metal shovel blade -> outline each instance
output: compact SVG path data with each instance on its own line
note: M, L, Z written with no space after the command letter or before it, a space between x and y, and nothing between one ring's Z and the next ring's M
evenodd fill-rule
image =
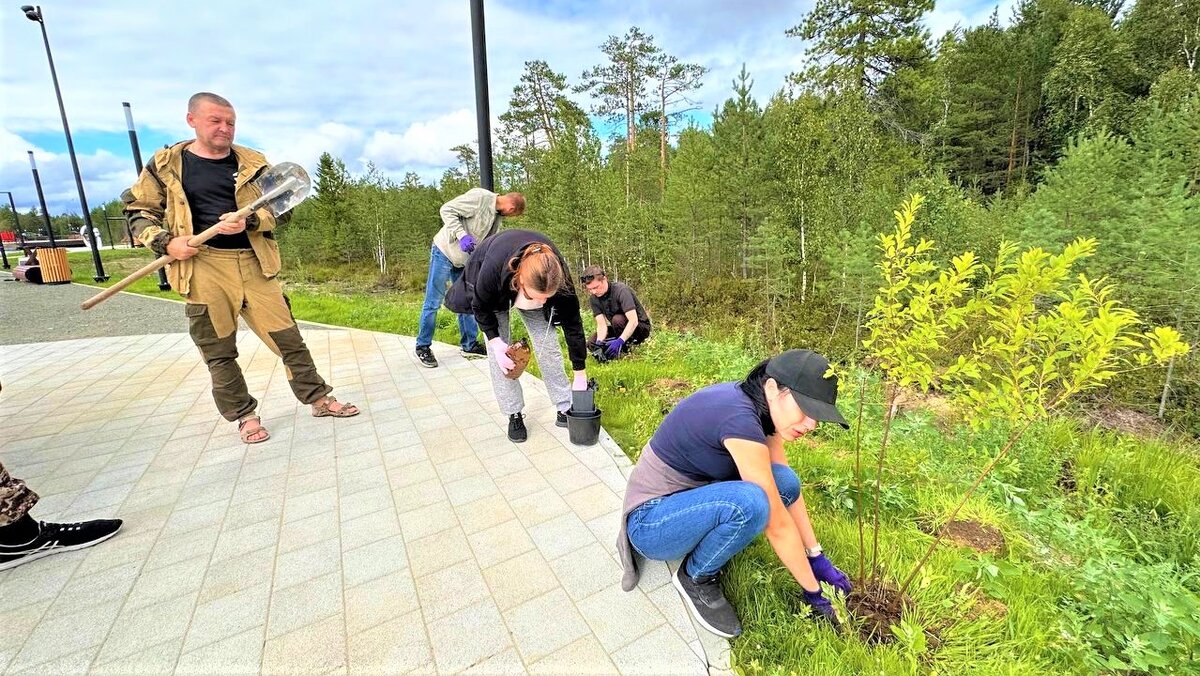
M254 184L267 199L260 207L268 210L277 217L291 210L306 198L311 188L311 181L304 168L294 162L281 162L271 167L257 179Z

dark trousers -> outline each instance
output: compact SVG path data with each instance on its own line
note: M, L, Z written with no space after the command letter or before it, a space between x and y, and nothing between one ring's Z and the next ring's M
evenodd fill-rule
M650 332L650 328L648 324L639 322L630 338L622 348L622 352L626 352L634 345L642 343L649 338ZM609 326L609 330L606 339L619 337L626 328L628 321L624 315L618 315L608 318ZM592 334L588 340L588 349L592 348L598 343L596 334Z

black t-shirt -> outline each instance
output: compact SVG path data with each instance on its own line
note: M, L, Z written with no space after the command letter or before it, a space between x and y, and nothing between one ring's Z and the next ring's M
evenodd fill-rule
M600 297L591 295L590 300L593 316L603 315L608 319L618 315L623 315L630 310L635 310L639 324L644 325L649 329L651 325L645 310L629 286L617 281L609 281L609 291Z
M235 191L238 168L237 156L232 152L222 159L207 159L185 150L183 154L183 169L182 184L191 212L194 232L198 233L219 221L222 215L237 210ZM250 249L251 245L246 232L233 235L217 235L207 242L208 246L224 249Z

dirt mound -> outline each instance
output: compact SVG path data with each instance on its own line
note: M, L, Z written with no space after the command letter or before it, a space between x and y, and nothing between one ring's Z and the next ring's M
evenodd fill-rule
M652 389L659 393L676 392L674 393L687 392L691 390L693 386L689 382L682 380L670 378L661 378L655 380L652 385Z
M992 526L968 520L953 520L942 527L943 537L961 546L965 546L986 553L999 553L1003 551L1006 543L1000 531Z
M939 429L948 430L959 418L948 398L942 394L934 393L922 393L910 388L904 388L899 392L895 401L897 413L902 413L914 411L926 411L931 414L936 425Z
M1002 533L994 527L971 520L953 520L941 527L942 538L959 546L973 549L980 552L998 554L1004 551L1006 543ZM932 534L933 528L927 524L921 524L921 530Z
M896 589L884 582L858 582L846 599L847 609L858 622L857 628L862 640L870 644L884 644L892 642L895 637L890 628L900 621L903 611L913 603L907 596L901 597Z
M1129 409L1112 406L1104 406L1090 412L1087 417L1092 423L1101 428L1117 431L1144 438L1151 438L1161 436L1166 429L1163 423L1153 415Z

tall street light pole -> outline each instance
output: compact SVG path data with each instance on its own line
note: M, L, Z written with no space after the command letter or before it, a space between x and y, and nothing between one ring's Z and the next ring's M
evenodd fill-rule
M7 194L11 210L13 215L14 227L15 232L22 248L25 244L23 233L20 224L12 192L8 191L0 191ZM10 268L5 252L3 264L5 270ZM0 252L4 250L4 245L0 241Z
M138 142L137 135L132 116L131 109L131 104L128 102L123 102L123 107L134 161L137 174L139 177L143 170L143 165ZM158 285L160 290L167 291L171 289L166 273L165 268L160 267L158 270ZM133 247L132 233L130 230L130 246Z
M494 191L492 150L490 127L490 107L489 103L485 29L483 0L471 0L470 10L471 18L477 115L477 129L479 150L480 186L490 191Z
M22 248L26 248L26 243L23 232L21 228L12 192L8 191L0 191L8 195L10 207L13 213L14 223L16 230L18 239Z
M50 244L50 248L56 248L57 244L55 239L51 220L45 199L39 174L33 152L27 151L36 190L43 217L48 239Z
M27 5L20 7L27 18L39 24L42 33L65 135L78 193L84 223L90 233L95 233L86 199L82 180L65 111L64 105L53 61L43 16L40 6L35 7ZM105 273L96 239L93 235L89 239L95 271L93 279L98 282L106 281L109 277Z

